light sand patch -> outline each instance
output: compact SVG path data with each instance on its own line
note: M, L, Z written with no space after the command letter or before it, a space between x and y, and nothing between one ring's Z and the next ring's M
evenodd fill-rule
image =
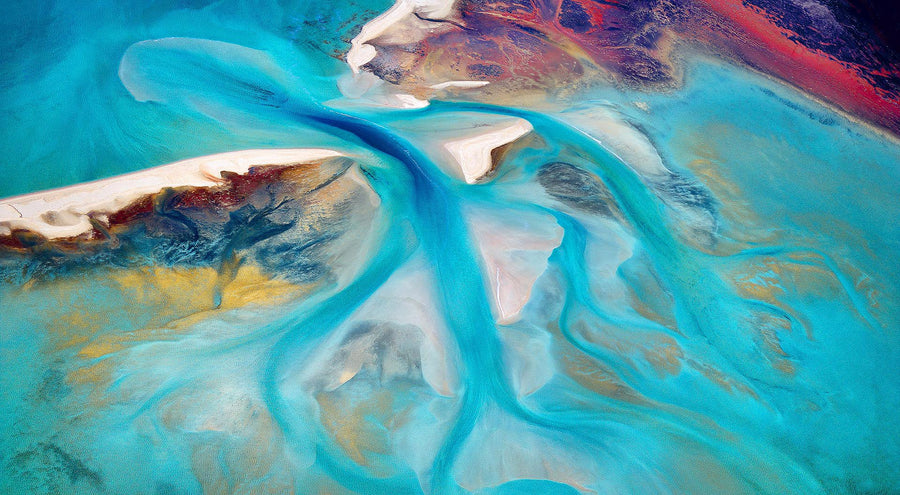
M459 80L455 80L451 81L447 81L429 86L431 89L440 90L451 88L460 88L465 89L482 87L488 85L489 81L460 80Z
M450 16L454 9L455 1L431 0L398 0L390 9L364 25L359 33L351 42L351 48L345 58L354 73L359 73L362 66L374 59L377 53L375 47L368 42L380 37L391 36L398 39L394 42L408 42L420 40L434 28L433 23L419 19L415 14L431 19L439 20Z
M392 7L362 27L359 34L351 41L351 47L345 56L352 73L338 82L343 95L370 105L406 109L423 108L429 104L428 100L407 93L397 85L388 83L365 71L364 67L378 56L377 46L409 45L453 28L453 23L435 22L458 17L454 1L432 0L398 0ZM488 85L489 81L452 80L442 81L420 88L433 91L474 89Z
M284 166L310 163L342 155L330 149L306 149L253 149L205 156L181 161L141 171L77 185L13 197L0 200L0 235L8 234L15 229L22 229L38 233L50 239L75 237L92 230L91 218L120 211L146 195L153 194L170 187L211 187L224 183L223 172L247 174L253 166Z
M482 257L487 278L490 284L492 305L497 323L504 325L512 324L521 319L521 311L530 299L533 286L538 278L547 269L549 257L562 241L563 231L554 218L546 214L524 211L487 211L472 208L468 213L468 221L473 237L477 244Z
M491 154L494 149L513 142L532 131L534 127L527 121L519 118L490 126L478 128L478 134L451 141L444 143L445 150L449 152L459 167L467 183L473 184L484 177L493 169L494 165Z

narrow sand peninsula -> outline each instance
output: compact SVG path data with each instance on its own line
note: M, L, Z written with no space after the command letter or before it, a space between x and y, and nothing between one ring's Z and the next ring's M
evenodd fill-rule
M519 118L487 127L481 127L478 134L444 143L444 147L451 155L459 167L467 183L474 184L491 171L494 165L491 154L494 149L513 142L532 131L534 127L527 121Z
M283 166L303 164L343 155L335 151L326 149L255 149L204 156L181 161L133 173L67 187L8 198L0 199L0 235L8 235L13 230L23 229L37 233L51 239L75 237L92 230L91 217L101 217L123 209L146 195L156 193L167 187L210 187L224 183L222 172L245 174L254 166Z
M464 89L479 88L488 85L490 81L476 80L453 80L431 85L429 88L436 90L442 90L452 88L459 88Z

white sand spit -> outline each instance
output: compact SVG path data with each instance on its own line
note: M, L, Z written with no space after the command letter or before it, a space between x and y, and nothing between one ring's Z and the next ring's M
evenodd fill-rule
M465 180L468 184L473 184L490 172L493 167L491 152L497 148L515 141L533 130L532 124L525 120L519 118L487 127L479 128L479 134L444 143L444 148L450 153L462 172Z
M50 239L74 237L91 230L90 216L97 218L122 210L146 195L156 193L167 187L209 187L223 183L222 172L247 174L251 167L268 165L280 166L310 163L341 155L341 153L326 149L253 149L198 157L111 178L4 199L0 199L0 235L7 235L14 229L23 229L38 233Z

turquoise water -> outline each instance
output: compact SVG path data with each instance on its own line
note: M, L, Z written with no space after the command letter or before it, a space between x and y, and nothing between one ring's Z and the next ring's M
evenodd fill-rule
M59 4L48 14L17 9L9 42L19 55L4 62L4 111L2 196L95 179L209 153L256 147L330 147L349 154L354 164L335 174L348 192L338 200L306 192L302 204L265 213L291 218L282 230L231 212L242 233L216 230L194 217L179 220L199 233L189 240L138 229L122 239L125 248L82 254L5 255L2 288L2 489L14 493L457 493L876 493L897 488L900 341L896 253L900 148L894 138L879 135L796 92L745 70L698 57L681 89L660 95L598 88L578 100L532 109L435 100L426 110L334 110L321 102L341 99L336 80L348 71L320 39L335 45L386 6L264 4L165 5L84 9ZM532 138L507 149L493 179L471 186L450 175L436 142L444 124L475 125L499 117L525 118L534 128ZM222 280L233 258L304 294L277 304L224 305L222 287L205 292L200 272ZM490 256L499 252L513 269L536 270L534 286L517 322L498 324L492 301ZM649 170L633 164L620 136L644 136L667 169ZM625 133L613 140L600 120ZM189 282L170 281L170 269Z
M309 146L324 141L327 137L304 138L296 127L274 125L249 119L226 124L185 109L140 103L130 95L118 77L119 65L126 48L140 41L169 37L188 37L221 41L266 51L295 74L304 77L304 87L324 100L340 95L333 79L346 70L343 61L330 55L336 50L344 50L341 38L351 39L359 25L386 9L390 2L345 2L338 6L323 2L164 2L106 2L83 5L74 1L38 5L28 2L8 2L3 5L2 74L0 105L5 116L0 144L4 177L27 166L31 171L0 183L0 196L4 197L101 178L209 153L257 147Z

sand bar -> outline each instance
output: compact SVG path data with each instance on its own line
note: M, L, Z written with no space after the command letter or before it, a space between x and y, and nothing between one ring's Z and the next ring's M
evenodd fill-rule
M459 167L467 183L474 184L491 171L494 166L491 153L494 149L510 143L531 132L533 128L529 121L517 118L500 124L480 128L478 134L451 141L444 143L444 147L451 155Z
M210 155L189 159L132 173L66 187L0 199L0 235L8 235L12 230L23 229L40 234L50 239L75 237L91 230L91 216L97 217L121 210L144 196L172 187L212 187L223 183L222 172L245 174L254 166L283 166L310 163L342 155L334 150L310 148L306 149L254 149Z

